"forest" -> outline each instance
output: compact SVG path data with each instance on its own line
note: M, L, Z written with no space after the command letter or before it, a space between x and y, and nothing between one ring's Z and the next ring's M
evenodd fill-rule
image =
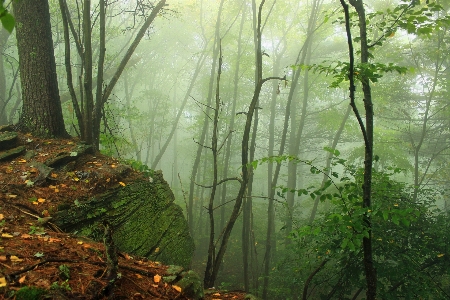
M450 65L450 1L446 0L158 0L75 0L3 1L0 16L3 27L0 32L0 125L14 124L16 130L42 137L63 138L74 137L92 146L95 151L115 158L141 171L161 170L185 216L195 248L190 268L200 275L205 289L243 290L264 299L450 299Z

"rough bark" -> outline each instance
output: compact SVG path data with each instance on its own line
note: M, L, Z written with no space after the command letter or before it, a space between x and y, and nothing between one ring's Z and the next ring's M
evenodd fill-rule
M20 130L26 132L30 132L37 136L50 137L66 137L68 135L65 129L61 106L57 79L52 37L48 0L44 0L28 1L21 0L12 2L16 21L16 35L19 60L20 75L22 86L22 96L23 100L22 113L17 125Z

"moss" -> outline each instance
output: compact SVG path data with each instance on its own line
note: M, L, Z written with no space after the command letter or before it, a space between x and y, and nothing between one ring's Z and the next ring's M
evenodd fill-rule
M43 298L46 294L46 290L35 287L24 287L22 288L16 292L16 300L35 300Z
M189 232L187 223L180 207L174 203L174 196L168 185L163 178L161 172L154 172L153 182L143 180L132 183L124 187L113 189L85 201L79 201L79 204L67 210L58 212L55 218L56 224L64 230L81 232L84 234L89 233L89 237L99 240L99 236L93 236L102 221L106 219L114 229L113 237L118 250L141 256L167 264L176 264L185 267L189 267L194 249L194 244Z

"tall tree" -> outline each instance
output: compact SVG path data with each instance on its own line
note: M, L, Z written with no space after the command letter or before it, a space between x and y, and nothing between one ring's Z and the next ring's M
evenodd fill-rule
M368 74L363 73L360 77L364 98L365 122L363 122L355 102L355 84L354 79L355 67L354 52L350 21L349 5L344 0L340 0L344 9L346 30L349 49L349 71L348 76L350 83L349 92L350 90L350 103L357 118L364 140L364 147L365 151L364 162L364 176L362 188L363 192L363 200L362 207L366 208L370 211L372 199L371 193L372 189L373 149L373 129L374 127L372 94ZM371 220L369 212L363 215L364 222L368 229L368 236L363 236L363 259L367 288L366 295L368 300L375 300L377 292L377 278L375 266L373 261ZM362 66L368 64L369 60L369 47L367 35L366 15L363 0L349 0L350 4L354 7L358 15L360 42L360 61Z
M19 58L19 63L23 102L22 111L17 127L22 131L29 132L39 136L53 137L64 137L68 136L64 125L56 73L56 67L54 55L48 0L41 0L31 1L19 0L13 2L13 9L17 24L16 29L16 35Z

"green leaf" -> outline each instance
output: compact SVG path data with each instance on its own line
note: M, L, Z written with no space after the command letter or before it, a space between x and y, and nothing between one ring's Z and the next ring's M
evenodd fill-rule
M14 28L15 24L15 22L14 17L9 13L7 12L1 16L1 22L4 28L10 33L11 33Z

